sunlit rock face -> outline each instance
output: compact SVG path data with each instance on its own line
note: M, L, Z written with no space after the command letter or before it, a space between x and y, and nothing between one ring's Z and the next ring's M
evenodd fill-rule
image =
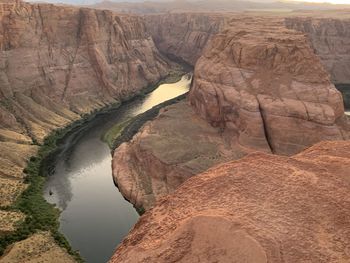
M350 83L350 23L349 19L343 18L341 16L338 18L323 18L311 17L307 18L299 17L285 19L285 23L287 27L303 32L307 35L316 53L320 58L323 64L330 74L332 82L336 84L343 84Z
M224 136L230 138L231 143L259 150L269 150L275 154L292 155L320 141L345 139L349 138L349 126L344 115L344 108L341 94L336 90L320 60L315 54L304 34L285 28L281 20L248 18L234 21L231 27L212 38L196 65L194 80L189 99L196 112L214 126L222 129Z
M24 131L33 138L40 141L50 130L60 127L77 118L77 114L86 113L114 102L136 92L150 84L154 83L166 74L170 66L168 61L158 52L151 37L146 31L142 18L133 16L119 16L109 11L101 11L84 8L75 8L42 4L27 4L20 1L4 4L1 11L0 46L2 53L0 61L0 83L1 115L7 120L1 123L1 128L9 128L20 133Z
M350 215L349 177L350 163L350 142L323 142L297 155L290 157L256 153L237 161L229 162L211 169L204 173L189 179L173 193L160 200L155 207L144 215L116 251L110 262L165 262L270 262L277 263L312 262L317 263L346 262L350 260L349 250L350 244L350 224L348 219Z

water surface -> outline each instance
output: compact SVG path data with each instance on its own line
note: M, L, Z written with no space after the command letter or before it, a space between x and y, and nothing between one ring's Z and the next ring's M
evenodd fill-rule
M105 143L101 141L101 137L114 125L146 111L154 106L187 92L191 81L191 75L184 75L178 83L160 85L156 90L144 97L124 104L120 108L112 110L108 113L100 114L77 131L67 137L64 142L65 146L61 153L57 156L53 174L48 178L45 188L45 197L49 202L57 205L62 211L60 218L60 231L66 236L74 250L79 250L83 258L89 263L97 263L106 262L111 256L114 250L138 219L138 215L132 205L125 200L113 183L112 176L110 148Z

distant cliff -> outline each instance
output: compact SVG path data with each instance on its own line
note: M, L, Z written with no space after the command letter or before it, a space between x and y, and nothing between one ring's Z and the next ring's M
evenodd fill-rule
M350 20L342 18L317 18L310 17L306 18L302 17L293 17L291 18L286 18L285 23L287 27L303 32L308 36L316 53L321 59L322 63L331 75L332 82L336 84L350 84Z
M225 27L232 16L223 14L210 14L182 13L177 13L173 14L151 15L145 16L145 20L148 31L150 32L158 48L162 53L186 62L191 65L194 66L201 54L206 44L210 37L217 33Z

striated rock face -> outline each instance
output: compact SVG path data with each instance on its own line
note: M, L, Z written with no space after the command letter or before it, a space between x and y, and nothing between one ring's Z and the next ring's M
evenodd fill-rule
M320 58L325 67L331 75L332 82L336 84L346 84L350 83L350 21L348 18L341 16L339 11L339 18L324 18L310 17L306 18L302 17L285 18L286 27L298 30L305 33L309 38L316 53Z
M35 142L41 142L52 130L63 127L77 119L83 114L121 100L156 82L166 75L172 64L159 53L141 17L116 15L109 11L105 11L40 4L30 4L19 1L1 3L0 18L0 129L0 166L1 206L9 205L18 195L24 187L22 183L23 176L22 171L28 158L35 153L36 146L29 145Z
M349 125L345 117L343 103L341 95L330 81L328 73L324 69L319 59L314 53L307 40L303 34L285 28L281 20L271 19L246 18L231 22L233 26L213 37L196 65L193 85L189 97L191 104L197 113L208 121L211 125L221 128L225 136L229 138L231 145L239 145L257 150L270 151L277 154L292 155L322 140L337 140L349 138Z
M176 14L149 15L145 17L147 28L150 32L159 50L163 53L178 59L184 61L193 66L201 55L202 51L210 37L220 31L226 26L228 21L232 16L223 14L207 14L185 13L174 13Z
M86 113L134 93L150 84L154 83L165 75L170 65L158 52L150 36L146 31L142 18L134 16L118 16L109 11L100 11L84 8L76 8L57 6L45 4L28 4L20 2L2 4L3 8L0 14L1 23L0 34L0 46L2 53L0 60L0 97L1 103L0 118L6 120L1 123L0 128L8 128L20 133L26 133L36 140L42 140L48 132L65 124L77 118L77 114Z
M143 18L129 15L118 15L108 11L39 4L31 4L18 1L2 1L0 11L0 178L0 207L10 207L27 186L24 182L23 170L30 156L35 155L38 147L32 144L41 143L52 130L65 127L70 123L95 110L120 101L138 92L149 85L154 84L168 73L173 64L160 54L146 28ZM37 253L39 258L20 259L15 252L6 257L6 262L34 262L53 259L62 252L54 247L54 257L49 252L47 256L38 245L28 253ZM5 215L2 221L7 220L9 213L0 212ZM39 242L30 238L29 243ZM74 261L69 256L66 262ZM62 256L61 261L66 261Z
M310 262L321 263L350 261L350 209L349 181L350 159L350 142L323 142L293 157L287 157L257 153L236 161L219 166L188 180L172 194L164 198L151 210L144 215L116 251L110 262L260 262Z

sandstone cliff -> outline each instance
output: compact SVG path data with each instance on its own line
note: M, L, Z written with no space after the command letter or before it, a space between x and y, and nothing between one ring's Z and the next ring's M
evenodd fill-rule
M285 19L285 23L288 28L295 29L305 33L309 38L316 53L320 58L325 67L331 75L332 82L336 84L346 84L350 83L350 21L348 17L338 12L338 18L332 17L322 18L318 18L316 13L314 17L294 17Z
M20 2L9 4L4 4L0 17L2 21L0 31L0 47L2 51L0 79L1 87L0 97L2 104L1 110L2 114L1 128L5 128L24 133L35 139L40 141L49 131L77 118L77 114L86 113L134 93L150 84L154 83L166 74L170 64L159 53L155 47L150 35L146 31L142 18L133 16L118 16L109 11L100 11L84 8L74 8L50 5L46 4L32 5Z
M212 36L195 66L194 78L189 97L190 107L183 103L168 108L153 121L146 125L132 141L123 145L114 152L113 171L115 181L125 197L138 207L148 209L161 197L170 193L190 177L206 170L216 164L241 158L246 154L256 151L286 155L295 154L314 144L324 140L340 140L349 138L350 126L344 114L344 108L341 95L330 81L328 73L324 69L319 59L314 53L307 38L303 34L285 27L283 18L237 17L228 22L229 26L221 32Z
M1 152L0 159L1 189L8 189L7 184L15 183L6 179L21 178L26 158L35 153L36 147L29 145L33 142L42 142L44 137L52 130L63 127L86 113L123 99L149 85L153 84L166 75L171 65L157 50L151 37L147 32L142 18L133 16L118 16L109 11L98 11L90 9L65 7L46 4L29 4L18 1L1 3L0 47L1 51L0 66L0 142ZM13 200L14 196L3 193L1 199ZM8 205L7 200L1 200L1 205ZM16 196L21 191L15 191L11 193Z
M287 157L257 153L248 156L240 160L218 166L188 180L175 192L159 201L156 206L142 217L128 236L118 248L110 262L229 262L291 262L308 262L321 263L350 262L350 221L350 198L349 194L350 142L323 142L293 157Z
M151 15L145 16L146 25L148 30L151 34L158 48L162 53L186 62L191 65L194 66L202 51L210 37L220 31L226 26L228 21L232 16L223 14L207 14L185 13L177 13L173 14Z

